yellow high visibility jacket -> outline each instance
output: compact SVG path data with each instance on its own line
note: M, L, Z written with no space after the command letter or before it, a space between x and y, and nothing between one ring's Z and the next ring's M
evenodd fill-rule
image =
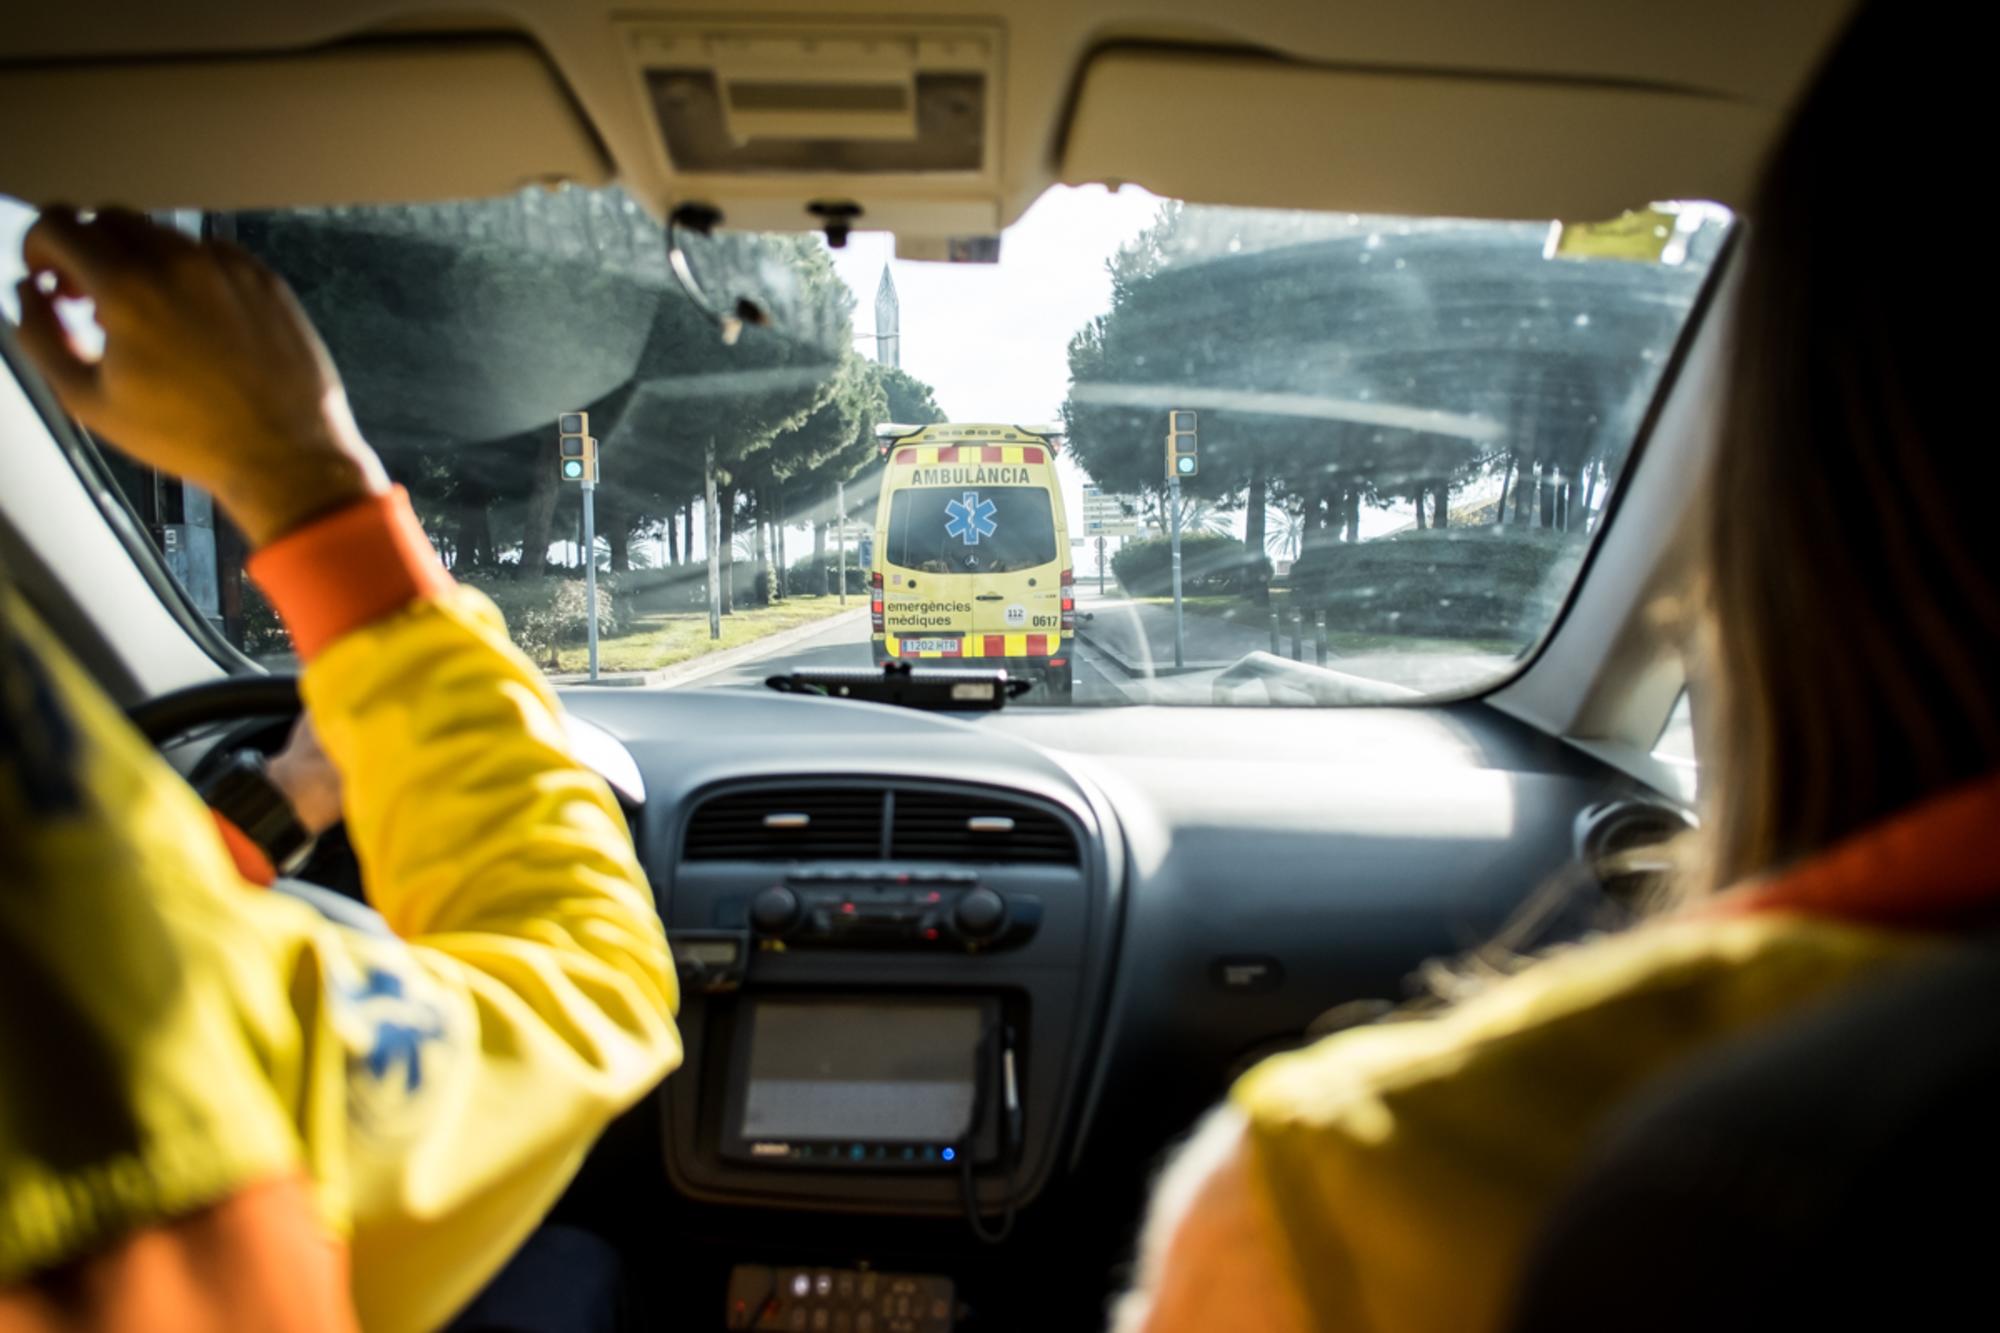
M1231 1100L1245 1115L1247 1166L1312 1327L1343 1333L1501 1333L1522 1261L1543 1217L1611 1112L1652 1078L1715 1042L1791 1011L1911 952L1916 940L1889 932L1774 915L1714 922L1661 924L1542 963L1438 1018L1366 1027L1262 1064L1236 1085Z
M2000 897L1993 843L2000 821L2000 774L1930 798L1769 879L1741 887L1700 909L1558 954L1434 1017L1352 1030L1259 1064L1231 1093L1243 1122L1242 1164L1249 1180L1247 1222L1191 1265L1226 1272L1229 1245L1269 1246L1281 1252L1274 1269L1296 1289L1296 1308L1308 1326L1351 1333L1497 1333L1504 1325L1521 1262L1546 1212L1613 1111L1647 1082L1715 1044L1796 1012L1868 976L1946 946L1959 931L1989 928Z
M605 784L571 755L557 701L481 596L437 575L424 596L324 644L304 668L302 689L325 748L344 778L347 826L374 910L246 885L197 797L130 727L19 600L0 586L0 1289L145 1228L225 1199L256 1182L304 1171L328 1232L348 1244L354 1306L367 1330L432 1329L479 1289L552 1205L599 1130L679 1061L676 983L661 924L620 810Z

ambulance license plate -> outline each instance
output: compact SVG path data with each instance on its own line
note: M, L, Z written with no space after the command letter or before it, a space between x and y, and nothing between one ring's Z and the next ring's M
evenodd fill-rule
M915 639L905 638L900 641L900 648L903 655L912 655L926 653L941 653L954 656L959 655L961 643L959 639L929 638Z

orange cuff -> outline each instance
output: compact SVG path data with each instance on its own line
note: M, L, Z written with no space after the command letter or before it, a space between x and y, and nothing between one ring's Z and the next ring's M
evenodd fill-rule
M301 659L308 662L336 640L399 611L414 601L442 596L454 584L424 534L403 487L358 501L266 545L249 559L246 569L272 600Z
M349 1286L349 1257L345 1244L325 1232L309 1181L292 1175L254 1183L199 1211L159 1221L117 1237L67 1266L0 1288L0 1329L8 1333L52 1333L83 1328L109 1333L141 1333L146 1330L254 1328L272 1333L355 1333L358 1327Z
M277 870L258 844L220 812L210 809L211 814L224 843L242 877L255 884L268 887L277 877Z

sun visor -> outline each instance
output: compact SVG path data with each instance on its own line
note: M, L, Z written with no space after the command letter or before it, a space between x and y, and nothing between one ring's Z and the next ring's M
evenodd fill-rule
M1414 215L1512 218L1607 217L1655 199L1704 199L1740 204L1774 121L1771 111L1736 99L1618 82L1303 65L1251 53L1180 51L1150 47L1106 49L1087 63L1059 153L1062 181L1134 183L1161 195L1208 203Z
M17 128L0 140L0 192L31 201L114 202L147 209L193 206L217 210L471 198L509 193L535 181L603 184L611 170L589 126L539 50L524 40L500 37L450 43L379 41L295 55L16 67L0 71L0 122ZM89 144L126 146L120 151L80 151ZM37 132L58 119L61 132Z

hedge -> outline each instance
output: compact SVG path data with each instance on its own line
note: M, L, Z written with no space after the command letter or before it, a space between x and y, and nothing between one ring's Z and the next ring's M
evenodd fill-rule
M1185 533L1182 539L1182 589L1185 594L1238 592L1247 590L1257 579L1268 583L1272 569L1268 559L1247 549L1240 540L1224 535L1205 533ZM1133 596L1162 596L1172 593L1170 538L1125 541L1120 551L1112 557L1112 570L1122 587Z
M811 555L795 561L788 568L788 590L793 595L819 595L836 591L838 555L815 560ZM853 594L866 592L869 571L858 563L855 552L849 551L846 568L848 593Z
M538 580L485 569L459 572L458 581L485 594L502 613L511 639L539 665L553 665L557 646L587 642L586 587L581 571L570 574L558 572ZM245 579L243 586L244 636L243 651L253 657L291 651L290 640L275 612L255 584ZM600 573L598 583L598 616L600 636L608 637L630 629L630 600L623 596L619 581L626 577Z
M553 665L557 647L588 641L587 589L582 575L553 574L540 579L511 577L482 570L462 573L459 581L487 595L502 613L513 641L536 663ZM630 617L619 592L619 576L598 574L598 633L607 638L629 628Z
M1555 616L1583 555L1583 543L1575 534L1484 526L1413 531L1356 544L1330 543L1309 548L1293 563L1289 579L1294 606L1325 611L1330 629L1436 637L1498 639L1529 643Z

